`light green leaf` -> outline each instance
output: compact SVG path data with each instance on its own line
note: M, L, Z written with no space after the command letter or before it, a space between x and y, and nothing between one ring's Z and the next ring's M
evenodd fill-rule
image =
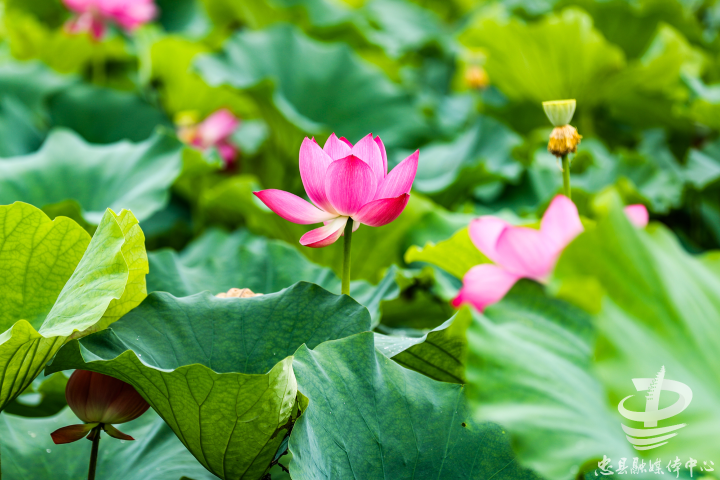
M62 349L48 368L48 372L72 368L79 368L108 374L132 384L171 427L185 445L206 468L222 478L259 478L266 472L279 446L291 427L297 412L295 401L297 393L291 355L302 343L314 347L322 342L367 330L371 320L366 309L348 297L332 295L316 285L299 283L281 292L250 298L217 298L206 292L188 297L176 298L166 293L153 293L138 307L113 324L111 328L72 342Z
M429 242L423 247L413 246L405 253L405 262L410 263L418 261L429 263L443 269L461 280L469 269L478 264L491 262L488 258L480 252L471 239L467 228L463 228L448 239L437 243Z
M96 477L105 480L177 480L181 478L191 478L195 480L210 480L216 478L204 469L187 451L164 421L154 411L149 410L143 416L122 426L122 431L133 437L136 441L121 441L102 435L100 443ZM51 478L59 480L76 480L87 476L90 453L90 442L80 441L63 445L54 445L49 433L64 426L81 423L70 409L66 409L50 418L30 419L4 414L0 418L0 436L2 440L2 472L7 479L34 479Z
M132 275L132 288L127 288L131 265L142 270L144 247L139 227L127 229L127 238L118 220L130 221L132 215L123 211L118 218L111 210L105 214L92 240L84 229L71 220L63 217L52 221L37 208L19 202L8 206L0 206L0 229L3 248L0 252L0 270L4 272L4 280L0 285L2 304L0 311L0 329L4 330L0 337L0 410L27 387L40 372L47 362L71 335L77 335L99 323L105 325L113 320L112 312L130 308L139 302L144 279L137 272ZM102 318L110 306L111 317ZM123 256L127 252L128 260Z
M441 325L419 337L393 336L375 333L375 345L378 350L401 365L424 374L429 377L441 381L455 383L465 383L465 358L466 346L465 333L471 318L468 309L463 309Z
M55 415L67 406L65 391L68 379L62 371L48 376L40 375L16 398L7 405L3 411L10 414L26 417L45 417Z
M150 51L152 68L152 78L158 85L161 101L166 110L172 115L185 111L195 111L201 119L221 108L227 108L240 117L257 116L256 108L249 97L229 87L209 87L197 73L188 72L196 55L210 52L208 48L197 42L193 42L180 36L168 35L153 43Z
M636 456L620 427L621 418L616 409L606 403L606 393L592 366L594 335L589 315L570 305L547 297L540 286L530 281L520 281L502 301L487 308L483 314L476 313L467 334L468 348L467 366L468 398L477 418L498 423L507 429L520 462L546 478L572 480L606 455L614 460Z
M720 399L720 391L715 380L720 372L720 331L717 327L720 314L720 275L712 260L712 256L694 257L685 251L671 232L661 224L652 223L645 229L638 229L628 221L616 201L608 216L577 238L563 253L556 269L556 284L560 295L595 312L599 338L595 355L596 367L607 391L610 408L615 409L622 398L636 393L630 379L654 377L663 365L666 371L665 378L679 381L689 386L693 392L692 402L685 411L658 425L688 423L667 445L648 451L653 456L679 455L706 458L716 453L712 432L720 428L720 419L716 407ZM637 427L636 423L625 420L626 426Z
M286 243L254 235L243 229L230 234L212 228L195 240L180 253L165 249L150 253L150 274L147 279L150 291L164 291L176 296L186 296L205 291L215 294L227 291L231 288L248 288L256 293L274 293L300 281L314 283L333 293L340 294L341 281L330 269L313 264L294 248ZM354 299L367 307L373 319L373 326L380 322L380 301L396 298L399 292L395 279L396 269L391 267L378 285L374 286L361 280L351 282L351 292Z
M312 350L305 346L298 349L293 362L300 392L309 399L309 406L294 426L289 445L293 458L289 465L292 478L465 478L530 479L538 477L516 465L506 434L497 425L474 422L465 405L464 386L438 382L396 364L376 351L372 333L364 333L337 341L327 342Z
M89 222L98 224L106 208L129 209L142 221L164 206L168 199L170 186L180 173L182 165L182 146L175 138L163 133L158 133L146 141L136 144L125 142L101 146L89 145L71 131L57 130L51 134L38 152L25 156L3 159L0 163L0 203L9 203L20 200L41 206L53 204L70 199L76 200L82 207L84 216Z
M511 99L532 101L538 104L543 101L575 98L578 104L578 110L596 105L602 100L606 81L625 66L624 54L619 48L611 44L594 28L591 17L580 9L568 8L559 13L546 16L540 21L527 24L515 18L500 14L492 15L481 13L462 34L461 42L471 47L479 47L487 50L488 56L485 68L493 84Z

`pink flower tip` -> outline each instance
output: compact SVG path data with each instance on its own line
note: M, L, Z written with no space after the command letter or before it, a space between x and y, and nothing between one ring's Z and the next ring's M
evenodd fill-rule
M649 214L647 208L642 204L632 204L634 205L629 205L624 208L625 213L630 221L637 227L643 228L648 225L649 219Z

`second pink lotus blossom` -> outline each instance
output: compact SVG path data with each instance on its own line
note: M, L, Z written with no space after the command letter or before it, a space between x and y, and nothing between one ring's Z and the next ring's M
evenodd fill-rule
M484 216L472 221L469 227L469 233L473 244L494 263L474 266L464 275L462 287L452 303L457 307L465 303L473 305L478 311L483 311L485 307L501 300L520 278L527 278L545 283L552 272L559 257L565 247L584 230L575 204L565 196L559 195L552 200L541 221L540 229L511 225L503 220L493 216ZM642 205L632 205L625 208L626 214L631 222L639 227L644 227L648 221L647 209Z
M77 15L67 23L66 28L72 33L89 32L96 41L104 36L108 24L113 23L129 32L146 23L150 22L157 14L157 8L153 0L63 0L64 4Z

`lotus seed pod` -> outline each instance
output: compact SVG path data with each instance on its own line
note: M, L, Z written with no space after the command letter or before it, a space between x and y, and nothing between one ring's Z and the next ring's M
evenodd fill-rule
M576 99L570 99L568 100L560 100L543 102L543 108L548 118L554 127L562 127L569 124L574 114L576 107Z

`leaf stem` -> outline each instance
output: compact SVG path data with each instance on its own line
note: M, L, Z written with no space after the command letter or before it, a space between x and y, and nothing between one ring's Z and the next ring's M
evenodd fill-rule
M562 169L563 177L564 193L570 200L571 198L570 173L570 165L567 154L562 157Z
M92 83L101 86L105 83L105 67L103 55L103 52L99 44L94 44L94 50L92 56Z
M95 480L95 476L96 470L99 445L102 424L96 426L92 431L94 434L92 441L92 446L89 467L88 476L88 480Z
M350 276L351 260L350 256L352 235L353 231L353 219L349 217L344 230L344 251L342 275L342 286L341 293L343 294L350 295Z

